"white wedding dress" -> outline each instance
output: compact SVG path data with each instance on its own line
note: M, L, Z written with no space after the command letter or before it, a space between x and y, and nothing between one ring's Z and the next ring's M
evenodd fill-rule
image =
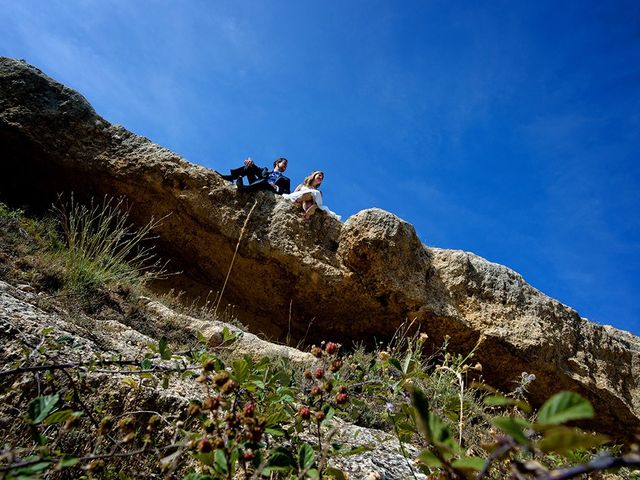
M323 205L322 199L322 195L321 191L304 186L301 186L292 193L288 194L282 194L283 197L294 202L306 194L311 194L318 208L340 221L341 220L341 216L332 211L327 207Z

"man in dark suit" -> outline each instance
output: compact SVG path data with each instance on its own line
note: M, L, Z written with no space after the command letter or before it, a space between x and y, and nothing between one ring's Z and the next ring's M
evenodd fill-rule
M225 175L219 174L223 179L235 182L239 191L243 191L252 192L262 190L271 191L278 194L290 193L290 179L283 174L287 167L288 163L286 158L280 157L275 160L272 171L256 166L251 158L246 159L243 166L235 169L230 169L230 175ZM248 185L244 185L243 181L243 177L247 177Z

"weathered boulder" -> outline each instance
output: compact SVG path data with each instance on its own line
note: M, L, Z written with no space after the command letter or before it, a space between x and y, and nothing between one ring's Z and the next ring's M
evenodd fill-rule
M448 334L451 347L465 353L483 336L484 342L477 353L487 382L509 391L524 370L538 378L530 390L533 401L538 403L561 388L577 390L591 400L599 414L592 427L629 438L640 426L640 340L625 332L588 322L572 310L529 286L517 273L465 252L429 248L420 242L412 226L391 214L377 209L364 210L342 223L322 214L315 215L309 225L302 222L294 204L264 192L253 194L240 193L209 169L191 164L175 154L100 118L84 98L23 62L0 57L0 193L6 202L46 207L54 200L57 192L72 191L78 196L125 195L130 203L132 218L139 223L169 215L159 228L160 248L184 274L171 280L171 287L202 295L221 289L229 272L229 279L222 294L224 304L236 304L238 317L254 331L273 338L314 341L325 339L365 342L388 338L407 319L429 334L436 346Z

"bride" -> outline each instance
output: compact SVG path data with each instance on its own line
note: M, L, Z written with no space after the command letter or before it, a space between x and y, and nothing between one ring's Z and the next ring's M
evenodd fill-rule
M324 173L321 171L314 171L309 176L304 179L303 183L297 186L293 193L289 194L285 194L282 196L296 203L301 204L304 211L304 220L308 221L318 208L324 211L335 218L341 221L341 217L322 204L322 193L319 188L324 178Z

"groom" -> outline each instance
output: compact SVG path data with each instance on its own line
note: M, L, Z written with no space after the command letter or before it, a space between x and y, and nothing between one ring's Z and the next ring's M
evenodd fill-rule
M277 194L286 194L290 193L290 179L282 174L287 170L288 162L286 158L280 157L275 160L273 164L273 169L271 172L266 168L261 168L256 165L250 157L246 159L243 166L235 169L230 169L230 175L225 175L219 174L224 180L235 181L238 191L243 191L252 192L262 190L272 191ZM243 181L243 177L247 177L248 185L244 185Z

